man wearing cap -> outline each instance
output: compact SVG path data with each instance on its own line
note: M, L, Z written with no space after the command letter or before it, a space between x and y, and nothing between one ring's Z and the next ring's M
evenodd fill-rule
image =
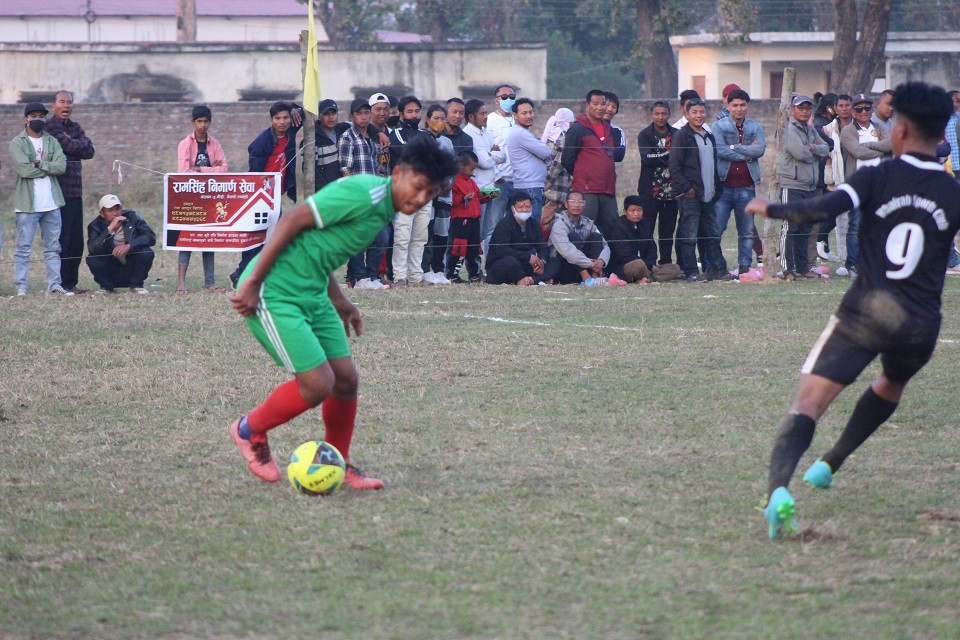
M212 111L207 105L195 105L190 116L194 130L179 143L177 152L178 162L177 171L181 173L195 172L202 173L226 173L230 168L221 144L208 132L212 119ZM221 292L226 290L216 284L215 275L215 251L202 251L205 290ZM193 252L181 250L178 255L178 277L176 293L187 294L186 275Z
M381 148L381 152L376 161L382 165L382 172L376 175L388 176L390 171L389 163L390 159L389 153L390 145L389 130L387 123L390 111L389 97L382 93L375 93L369 98L368 103L371 109L370 125L368 127L371 138L377 139Z
M853 121L841 130L840 138L844 167L844 177L847 182L851 175L861 167L878 165L884 157L889 157L892 153L891 141L872 123L873 101L870 96L861 93L855 95L852 100L853 108ZM861 214L859 209L853 209L848 216L848 226L846 239L847 253L844 268L851 277L858 276L859 260L859 230Z
M114 293L117 288L128 287L133 293L148 294L144 284L154 259L153 247L156 241L156 235L150 227L135 211L122 209L122 203L116 195L109 194L102 197L99 202L99 215L87 226L88 242L88 255L86 262L96 282L104 293Z
M343 130L339 126L338 104L333 99L323 99L318 106L319 116L315 130L315 191L318 191L328 184L340 178L342 174L339 162L338 143L341 133L348 125L344 124Z
M786 127L784 148L777 162L777 174L782 191L781 202L787 203L815 197L819 176L819 159L828 155L829 147L816 131L811 123L813 110L813 99L806 95L798 94L791 101L791 115ZM781 252L780 265L787 279L818 278L818 274L811 272L808 260L807 244L812 227L809 223L784 222L781 232Z
M386 178L389 174L389 157L377 138L371 135L370 123L371 111L370 101L359 98L353 101L350 108L351 126L343 133L338 143L340 166L342 175L347 176L359 174L368 174ZM388 287L380 281L378 270L389 236L385 225L367 249L349 260L346 281L356 288L369 289L384 289ZM375 94L371 99L382 97L380 107L388 107L386 97L381 94Z
M60 243L61 247L61 285L67 290L78 294L84 291L77 287L80 262L82 258L84 242L83 232L82 161L93 158L95 151L93 144L79 124L70 119L74 103L73 93L62 89L56 95L52 107L52 114L47 120L46 131L58 140L67 160L66 171L57 178L64 197L64 205L60 207L61 219Z
M721 100L725 105L729 102L728 98L731 92L741 90L740 86L734 83L730 83L723 88L721 94ZM730 116L730 111L728 107L729 106L724 106L718 113L715 119L715 124L714 126L722 120Z
M14 280L17 296L26 295L28 290L27 277L32 246L38 225L41 232L48 294L74 295L62 287L60 247L61 218L60 207L65 203L57 177L66 171L66 157L58 141L45 130L47 110L41 103L33 102L25 105L23 123L24 130L11 141L9 148L17 178L13 201L17 228L17 241L14 259Z

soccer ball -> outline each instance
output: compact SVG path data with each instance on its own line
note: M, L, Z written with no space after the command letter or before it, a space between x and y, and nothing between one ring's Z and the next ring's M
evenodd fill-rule
M312 440L302 444L296 448L291 457L291 461L287 468L288 479L294 488L301 493L314 496L321 495L328 495L335 491L343 482L346 464L342 455L332 444L319 440Z

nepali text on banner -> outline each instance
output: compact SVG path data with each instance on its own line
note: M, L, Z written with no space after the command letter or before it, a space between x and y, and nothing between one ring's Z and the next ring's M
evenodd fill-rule
M281 175L277 173L225 173L211 174L189 173L173 173L164 175L164 205L163 248L169 250L240 251L263 245L269 228L273 227L280 216L281 198Z

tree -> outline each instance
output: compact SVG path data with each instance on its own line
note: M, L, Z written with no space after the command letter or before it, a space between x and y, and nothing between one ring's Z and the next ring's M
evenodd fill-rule
M383 27L385 21L395 7L389 0L314 0L315 19L322 24L332 45L345 45L373 41L373 31ZM296 0L304 5L309 0Z
M838 93L845 92L851 94L870 91L876 72L883 60L892 5L891 0L868 0L861 25L856 0L833 0L835 17L835 32L830 89ZM857 36L858 30L860 34L859 40Z
M670 31L666 8L662 0L636 0L636 30L637 36L635 52L642 65L646 89L645 93L647 97L673 98L678 95L678 72L673 50L669 42Z

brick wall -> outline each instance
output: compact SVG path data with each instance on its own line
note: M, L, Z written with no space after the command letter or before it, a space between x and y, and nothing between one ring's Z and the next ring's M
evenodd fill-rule
M133 207L140 209L159 207L162 202L161 175L123 165L123 184L117 184L117 175L113 170L114 161L118 160L161 173L176 171L176 148L179 141L191 131L190 116L192 105L177 103L76 105L73 118L82 125L97 148L95 159L84 162L84 192L92 211L92 203L104 193L114 192ZM269 126L269 103L243 102L210 105L214 115L211 131L223 145L232 169L244 172L247 168L246 147L259 132ZM628 155L618 169L618 190L622 198L635 190L640 167L636 141L637 133L649 124L649 108L653 101L624 100L616 123L625 131L628 141ZM10 219L10 203L16 178L9 165L9 154L0 152L0 204L5 221ZM22 130L22 105L0 105L0 139L9 141ZM778 102L769 100L751 102L749 116L763 122L770 146L772 141ZM548 118L560 107L569 107L579 114L582 104L548 99L537 104L537 119L533 129L539 133ZM708 101L708 123L720 108L720 101ZM767 168L772 162L772 152L762 162ZM340 100L342 107L348 100ZM342 109L341 118L347 118Z

